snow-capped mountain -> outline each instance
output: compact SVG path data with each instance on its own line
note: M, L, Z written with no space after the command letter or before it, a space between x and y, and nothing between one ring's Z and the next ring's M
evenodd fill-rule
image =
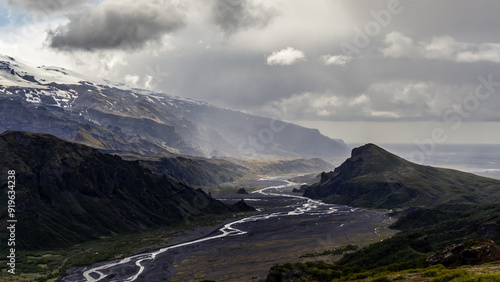
M61 68L44 66L34 67L10 57L0 55L0 131L11 130L19 130L52 134L64 139L83 143L103 150L114 151L127 151L145 154L153 154L165 152L204 156L263 157L304 156L327 157L347 154L347 148L341 140L334 140L320 134L318 130L305 128L292 124L215 107L206 103L141 89L133 89L126 86L92 78Z

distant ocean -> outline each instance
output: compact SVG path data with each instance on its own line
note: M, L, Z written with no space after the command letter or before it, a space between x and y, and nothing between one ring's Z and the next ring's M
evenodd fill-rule
M480 144L476 145L470 144L461 145L457 144L438 144L433 148L429 145L423 149L414 144L381 144L380 146L389 151L401 157L421 164L439 167L451 168L472 173L479 175L497 179L500 179L500 145L496 144ZM359 146L350 144L353 147Z

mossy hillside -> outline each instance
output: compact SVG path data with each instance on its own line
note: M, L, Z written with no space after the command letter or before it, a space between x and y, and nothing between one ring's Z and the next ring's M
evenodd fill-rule
M380 268L367 271L356 268L351 268L341 269L338 265L321 262L309 262L307 263L288 263L276 266L272 268L266 281L334 281L365 281L376 282L399 281L417 281L440 282L448 281L459 282L493 282L500 281L500 264L479 266L467 266L457 269L447 269L441 265L425 268L411 268L399 271Z
M482 204L478 205L470 204L447 204L432 208L422 208L409 213L402 217L390 227L407 233L414 232L421 232L428 234L428 238L434 249L438 250L447 246L471 239L487 238L496 242L500 242L500 202Z
M440 264L428 267L434 263L439 263L439 256L432 259L431 254L440 251L449 263L456 264L465 257L458 254L456 261L451 261L452 253L448 254L446 249L459 244L457 250L465 249L480 250L479 246L495 245L484 238L500 241L500 202L476 205L470 204L446 204L434 208L418 209L408 213L395 222L391 227L403 230L403 232L383 241L372 244L355 252L347 254L341 259L331 266L316 269L304 264L284 264L271 269L270 276L286 277L293 274L297 278L325 281L329 279L351 280L364 279L413 280L422 281L497 281L498 275L472 267L463 266L460 270L449 270ZM494 246L485 253L486 257L477 259L477 261L485 261L490 256L494 257L499 248ZM472 259L476 259L476 254L472 251L468 251ZM500 271L499 265L496 271Z
M7 132L0 135L0 153L5 159L0 165L0 170L5 177L8 170L16 170L16 218L18 222L16 229L16 242L26 250L61 247L105 236L127 232L140 231L192 220L197 215L233 213L233 209L211 198L201 190L194 190L183 184L165 176L158 176L145 169L136 162L123 161L120 157L103 154L92 148L82 145L65 141L49 135L18 132ZM0 199L2 203L7 203L6 183L4 182ZM6 207L2 204L1 219L6 219ZM5 228L5 220L0 228Z

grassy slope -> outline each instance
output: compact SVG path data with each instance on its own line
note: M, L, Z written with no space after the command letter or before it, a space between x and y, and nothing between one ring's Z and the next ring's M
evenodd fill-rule
M372 144L353 150L353 156L333 172L322 174L320 182L311 186L306 195L324 199L331 202L369 207L392 208L407 206L427 206L435 208L418 209L405 215L392 226L405 232L347 255L333 265L317 262L278 265L272 268L270 276L274 275L326 281L333 279L349 280L366 279L382 281L400 280L439 281L496 281L500 277L478 272L477 268L456 271L443 269L439 267L423 268L425 258L433 251L437 251L445 247L471 239L487 238L500 241L500 203L491 201L499 200L499 181L453 170L418 165L408 162Z
M485 237L496 242L500 242L500 203L490 203L488 204L475 205L469 204L449 204L427 209L419 209L408 214L399 219L392 227L406 233L417 232L422 232L428 235L429 241L435 250L469 239L477 239Z
M460 282L493 282L500 281L500 262L492 263L479 266L466 266L456 269L448 269L440 265L433 266L428 268L412 267L402 270L383 268L365 271L358 268L347 268L341 269L337 265L320 262L309 262L307 263L292 263L276 266L271 269L270 274L267 281L283 281L275 277L283 277L279 274L285 274L284 281L365 281L378 282L401 281L421 281L443 282L447 281Z
M67 142L49 135L17 132L8 132L0 135L0 154L5 159L0 165L1 174L6 178L8 170L16 170L16 217L18 221L16 242L26 250L32 249L62 247L104 236L151 229L186 221L200 215L231 213L232 209L218 201L210 198L201 190L194 190L185 185L167 177L159 177L146 170L136 162L124 161L116 156L101 154L96 150L83 145ZM5 229L6 205L0 205L0 228ZM1 203L7 203L7 184L4 181L0 198Z
M500 203L492 203L479 205L465 204L448 204L433 208L421 209L411 212L402 217L391 226L404 232L378 243L372 244L358 251L346 255L334 265L328 265L320 263L316 265L298 264L286 264L273 267L271 272L289 275L296 272L299 277L309 279L317 279L322 282L330 280L320 280L326 277L330 278L355 279L390 277L392 280L397 277L401 279L429 281L433 279L440 281L446 277L456 276L457 281L476 281L480 275L490 275L490 273L483 273L476 268L468 268L457 272L445 270L442 266L426 268L424 262L431 252L440 250L446 247L472 239L486 238L500 241L500 229L496 228L500 223ZM488 276L480 279L489 279L492 277ZM484 281L498 281L496 280L480 280ZM500 277L496 276L491 279L497 279Z
M368 144L353 150L352 156L333 172L323 174L320 182L312 185L307 189L304 195L309 197L322 199L327 202L363 207L388 209L412 206L435 206L445 203L482 203L494 201L500 201L500 180L496 180L450 169L438 168L411 163L372 144Z

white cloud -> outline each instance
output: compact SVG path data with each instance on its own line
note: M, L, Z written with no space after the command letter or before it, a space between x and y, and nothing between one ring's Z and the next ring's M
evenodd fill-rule
M369 114L373 117L384 118L396 119L400 117L398 114L390 111L374 111Z
M349 101L348 105L351 106L361 105L369 103L370 101L369 97L364 94L361 95L350 101Z
M432 81L408 80L384 80L372 84L359 95L350 95L329 90L322 92L303 92L269 103L264 107L264 111L271 112L271 109L277 109L294 117L294 120L343 120L358 121L362 120L381 121L420 121L425 120L442 121L444 113L451 109L457 113L463 108L468 98L475 90L476 85L467 85L453 86ZM497 101L492 98L486 103L482 103L476 112L478 116L495 118Z
M389 33L385 36L384 42L387 46L383 48L380 48L380 52L386 57L391 57L395 58L404 57L409 57L414 55L417 51L416 47L413 44L413 40L410 38L398 32L394 31Z
M491 62L500 63L500 43L483 43L476 47L476 51L464 51L457 54L456 59L459 62L472 62L487 61Z
M438 37L434 37L430 43L422 43L422 52L425 57L431 59L445 59L452 60L456 51L460 48L457 43L455 39L450 36L440 36Z
M127 85L131 87L138 87L138 82L140 81L140 77L137 75L126 75L124 79L126 84Z
M144 79L144 87L147 89L152 89L153 87L154 77L150 75L146 75Z
M444 60L453 61L461 63L469 63L485 61L486 62L500 63L500 43L477 43L459 42L450 36L436 36L429 42L422 41L415 44L412 39L398 32L394 31L386 35L384 41L386 46L378 49L384 57L401 58L413 58L437 60Z
M350 97L328 91L321 93L311 92L306 92L298 94L271 103L266 107L269 109L280 109L280 111L285 112L299 119L308 119L306 120L340 118L344 119L350 117L363 117L370 116L369 112L370 106L370 99L365 94L355 97Z
M273 52L272 54L267 57L267 64L270 65L291 65L301 61L305 61L306 59L304 53L291 47L286 47L288 48L282 49L283 50Z
M352 57L351 56L337 55L325 55L320 58L324 65L331 65L344 66L348 64L352 59Z
M433 97L428 93L429 89L429 84L422 82L418 82L414 83L410 83L403 85L398 89L393 89L394 97L394 102L402 102L406 104L417 104L423 102L427 102L431 101Z

